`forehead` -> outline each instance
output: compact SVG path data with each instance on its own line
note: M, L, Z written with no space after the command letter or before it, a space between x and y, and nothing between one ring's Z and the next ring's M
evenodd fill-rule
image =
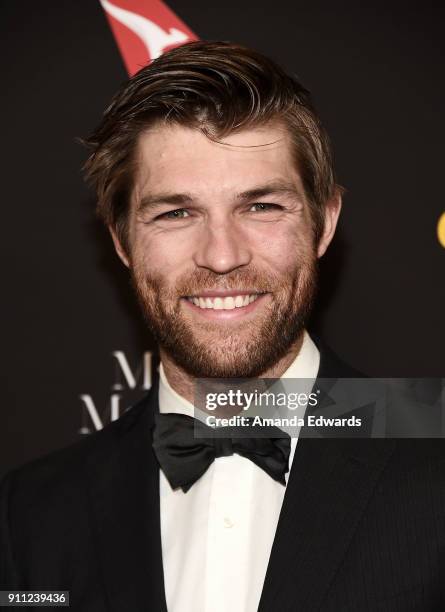
M230 135L217 142L208 138L200 130L172 124L174 125L158 125L142 133L138 140L137 156L136 190L141 193L154 189L178 189L192 193L217 191L219 195L226 192L239 191L240 187L267 181L284 180L292 180L296 186L302 187L292 154L290 138L285 128L277 125L272 125L246 129Z

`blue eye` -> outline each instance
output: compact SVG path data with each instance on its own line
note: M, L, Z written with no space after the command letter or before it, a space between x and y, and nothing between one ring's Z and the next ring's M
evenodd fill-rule
M189 214L185 209L175 209L177 210L170 211L159 216L158 218L178 219L182 219L190 215Z
M252 203L250 210L254 209L255 207L257 211L264 212L271 210L279 209L283 207L280 206L275 204L267 203L255 203L253 205Z

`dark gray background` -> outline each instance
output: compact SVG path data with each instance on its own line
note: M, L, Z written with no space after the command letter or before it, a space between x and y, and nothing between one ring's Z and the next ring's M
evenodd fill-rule
M312 93L333 141L339 177L348 192L338 234L322 266L322 286L312 328L343 358L365 373L376 376L444 376L444 286L445 252L436 239L436 223L445 206L443 195L445 124L444 120L443 37L444 19L441 3L413 2L393 3L319 2L239 0L178 2L167 3L200 38L238 41L267 53L300 77ZM3 374L0 425L0 472L76 440L83 416L79 393L91 393L99 406L106 407L116 374L111 351L123 350L132 364L139 363L143 350L151 346L133 300L125 270L112 251L111 241L93 217L94 198L83 184L79 170L86 154L74 138L88 134L126 73L110 29L98 1L57 0L33 2L16 0L2 5L1 33L2 81L2 213L3 313Z

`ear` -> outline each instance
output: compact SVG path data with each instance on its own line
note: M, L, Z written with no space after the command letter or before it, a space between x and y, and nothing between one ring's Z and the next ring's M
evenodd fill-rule
M114 229L110 226L108 226L114 245L117 254L126 267L130 268L130 262L127 253L117 235Z
M336 188L334 195L325 205L325 216L323 233L319 241L317 252L318 259L323 256L334 236L337 224L341 209L342 203L341 188Z

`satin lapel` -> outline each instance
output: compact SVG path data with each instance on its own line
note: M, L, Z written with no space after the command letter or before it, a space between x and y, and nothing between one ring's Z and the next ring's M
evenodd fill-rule
M319 609L338 568L346 552L355 530L384 468L394 448L394 441L381 439L327 439L301 437L298 442L268 567L258 612L293 612L297 609L311 612ZM353 377L359 374L346 368L331 354L322 351L319 378Z
M166 611L162 562L159 503L159 470L151 445L151 429L154 413L158 408L157 381L147 398L132 408L117 421L103 431L103 439L97 441L97 450L90 458L87 468L98 555L103 571L103 580L109 603L109 609L116 612L129 609L133 612Z

